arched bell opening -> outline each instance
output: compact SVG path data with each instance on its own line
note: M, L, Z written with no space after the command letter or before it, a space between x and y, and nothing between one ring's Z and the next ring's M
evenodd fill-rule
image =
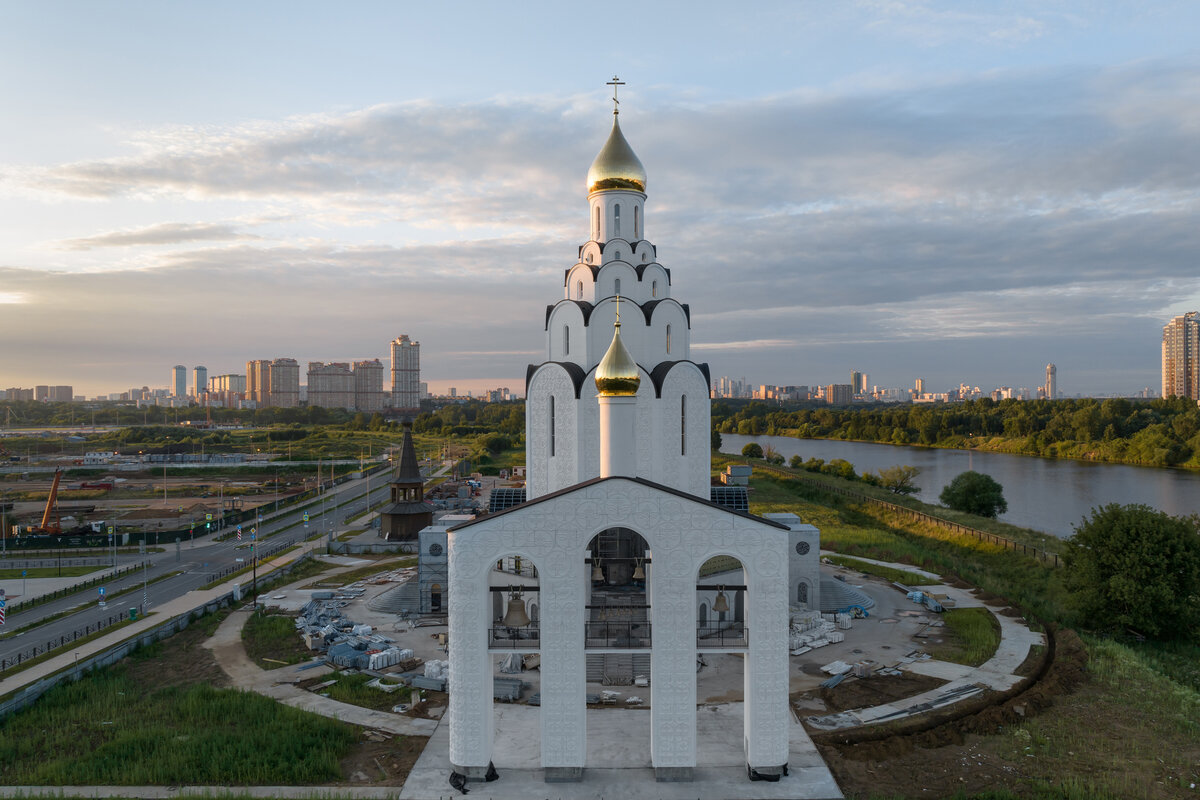
M748 627L746 618L747 596L746 573L741 561L734 556L720 555L709 559L699 568L696 587L697 619L697 649L713 650L744 651L748 645Z
M648 588L650 577L650 552L646 540L637 532L627 528L615 527L603 531L591 539L585 552L586 579L588 586L585 644L588 649L649 649L651 645L651 619Z
M498 558L489 574L488 582L491 598L488 649L537 651L540 644L540 635L538 607L540 603L540 590L537 566L529 557L518 554L509 554Z

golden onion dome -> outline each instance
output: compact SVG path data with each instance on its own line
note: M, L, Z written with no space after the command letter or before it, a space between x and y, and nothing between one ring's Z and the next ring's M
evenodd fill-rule
M623 135L619 125L618 117L614 115L614 124L609 137L589 169L587 177L588 193L605 190L629 190L645 192L647 176L644 167Z
M637 364L623 343L620 336L620 324L619 320L614 323L614 335L609 348L596 368L595 381L600 396L636 396L640 383L640 372Z

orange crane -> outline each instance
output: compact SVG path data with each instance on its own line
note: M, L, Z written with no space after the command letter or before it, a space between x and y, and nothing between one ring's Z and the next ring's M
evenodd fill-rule
M55 470L54 477L40 525L30 530L34 533L57 535L62 534L61 523L57 515L57 496L63 470L60 468ZM55 518L52 525L50 520L53 514Z

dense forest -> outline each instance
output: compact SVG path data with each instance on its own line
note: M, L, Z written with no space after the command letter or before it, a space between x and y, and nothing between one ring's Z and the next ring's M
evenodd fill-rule
M1022 454L1163 466L1200 467L1200 410L1195 401L1175 397L1163 400L1090 399L1022 401L982 399L958 404L874 406L861 408L819 407L790 408L758 402L744 404L716 401L712 410L714 430L723 433L851 440L986 450Z

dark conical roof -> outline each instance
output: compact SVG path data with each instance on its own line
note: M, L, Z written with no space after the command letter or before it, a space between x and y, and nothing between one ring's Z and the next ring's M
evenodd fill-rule
M416 455L411 432L411 422L404 422L405 430L399 467L396 478L397 482L423 483Z

